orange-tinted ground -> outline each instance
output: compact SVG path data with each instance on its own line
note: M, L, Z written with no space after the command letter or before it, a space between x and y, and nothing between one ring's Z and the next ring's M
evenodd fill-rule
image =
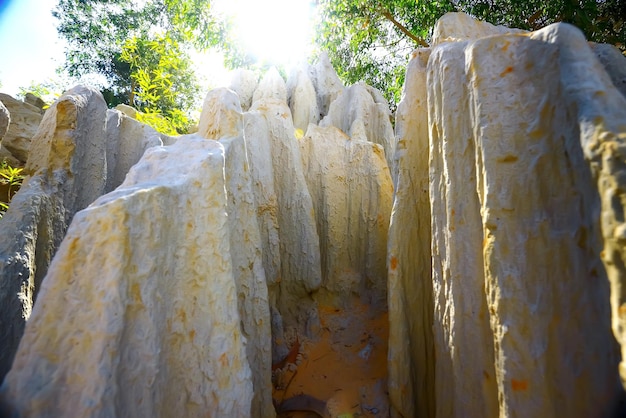
M280 413L278 417L287 418L317 417L317 416L346 418L351 417L387 417L389 413L387 389L387 357L388 317L386 312L381 312L364 305L358 305L354 309L346 310L324 307L320 307L321 335L317 341L302 342L300 346L297 365L292 364L274 372L274 389L273 396L280 412L282 408L293 409L309 409L309 411L291 411Z

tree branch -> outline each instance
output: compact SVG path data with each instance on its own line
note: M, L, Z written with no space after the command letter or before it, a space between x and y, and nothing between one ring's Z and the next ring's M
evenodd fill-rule
M419 45L423 47L429 47L428 43L427 43L422 39L416 36L412 33L404 26L399 22L386 10L382 10L381 12L384 17L388 20L395 26L403 33Z

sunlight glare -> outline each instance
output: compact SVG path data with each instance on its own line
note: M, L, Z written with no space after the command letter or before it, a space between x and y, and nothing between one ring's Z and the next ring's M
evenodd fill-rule
M314 6L310 0L217 0L215 6L217 10L233 17L234 26L233 33L248 51L260 61L264 61L276 65L288 65L297 63L309 57L313 50L313 14Z

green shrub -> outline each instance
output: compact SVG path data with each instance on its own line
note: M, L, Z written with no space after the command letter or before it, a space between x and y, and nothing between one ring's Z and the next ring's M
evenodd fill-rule
M24 177L22 174L23 168L19 167L13 167L5 160L0 163L0 219L8 208L11 200L14 195L18 191L22 184Z

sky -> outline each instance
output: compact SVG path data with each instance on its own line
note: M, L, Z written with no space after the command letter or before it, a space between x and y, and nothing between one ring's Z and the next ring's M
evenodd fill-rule
M56 77L55 70L62 65L64 58L64 42L58 38L56 30L56 21L50 14L57 2L56 0L0 0L0 92L16 95L21 87L27 87L33 83L40 83ZM235 32L242 42L260 56L269 61L288 66L304 60L311 53L313 30L312 25L313 11L312 0L213 0L215 9L220 12L233 15L236 27ZM223 68L221 55L214 53L209 53L203 56L194 56L194 61L205 81L213 87L224 84L228 78L227 71Z
M51 14L52 7L56 4L56 0L0 0L0 49L1 53L0 64L0 92L14 95L19 91L19 87L28 87L33 81L40 82L49 77L54 77L56 68L62 63L63 55L63 43L58 40L53 18Z

